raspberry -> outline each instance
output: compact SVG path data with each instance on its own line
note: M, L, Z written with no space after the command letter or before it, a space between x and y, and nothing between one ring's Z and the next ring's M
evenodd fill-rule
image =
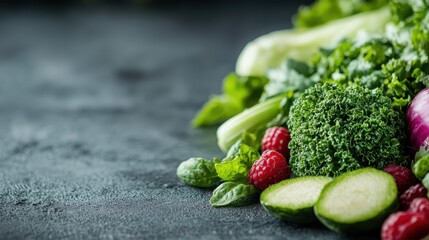
M418 240L424 237L429 234L429 219L424 217L421 213L403 212L397 212L390 215L385 221L382 226L381 235L382 240Z
M408 211L411 212L420 213L425 216L429 221L429 200L426 198L415 198L411 203L409 208Z
M290 177L290 170L288 165L283 155L276 151L272 150L268 150L263 152L262 156L254 163L250 171L248 179L249 182L259 189L262 190L266 189L268 186L281 181Z
M407 210L409 207L413 199L418 198L425 198L427 193L427 189L423 186L424 185L420 183L415 185L414 185L409 188L403 193L400 196L401 209Z
M273 127L267 129L262 140L262 150L263 152L267 150L274 150L280 153L286 158L290 157L290 152L288 146L288 145L290 141L291 140L289 131L286 128L282 127Z
M388 173L394 177L398 189L398 193L401 194L407 190L408 188L417 183L416 179L413 174L411 170L407 168L394 164L390 164L382 170Z

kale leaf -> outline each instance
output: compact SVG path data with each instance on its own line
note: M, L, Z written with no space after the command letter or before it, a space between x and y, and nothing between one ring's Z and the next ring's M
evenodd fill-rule
M392 108L392 101L379 90L370 90L359 85L341 86L329 83L321 83L307 89L293 104L290 112L288 125L291 132L291 141L289 145L291 152L290 164L294 174L298 176L314 175L337 176L345 172L369 166L381 169L390 163L407 164L409 160L406 156L405 113Z

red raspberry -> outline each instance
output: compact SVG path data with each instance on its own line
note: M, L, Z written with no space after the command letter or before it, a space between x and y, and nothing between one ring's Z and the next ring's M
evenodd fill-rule
M290 141L291 140L289 131L286 128L282 127L273 127L267 129L262 140L262 151L270 150L274 150L280 153L286 158L290 157L290 152L288 146L288 145Z
M413 199L418 198L425 198L427 194L427 189L422 185L424 184L420 183L415 185L414 185L409 188L403 193L400 196L400 200L401 208L405 210L407 210L409 207Z
M409 208L408 211L411 212L420 213L425 216L429 221L429 199L425 198L415 198L411 203Z
M276 151L272 150L268 150L263 152L262 156L254 163L251 169L248 177L248 181L256 187L261 190L265 190L268 186L281 181L290 177L290 170L288 165L283 155Z
M407 190L408 188L417 183L416 179L413 174L411 170L407 168L394 164L390 164L382 170L388 173L394 177L398 189L398 193L401 194Z
M429 234L429 219L424 217L421 213L401 212L397 212L390 215L385 221L382 226L381 235L382 240L418 240L424 237Z

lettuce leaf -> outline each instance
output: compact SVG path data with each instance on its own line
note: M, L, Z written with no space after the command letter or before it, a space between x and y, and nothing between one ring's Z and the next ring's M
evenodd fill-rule
M373 10L384 6L388 4L388 0L323 0L319 0L310 6L301 6L297 14L294 18L294 24L296 28L309 28L313 27L338 19L353 15L361 12L365 12Z
M246 182L249 172L254 162L259 159L260 155L257 149L255 149L245 144L240 144L238 151L225 158L224 160L220 162L215 164L215 168L218 176L225 181L242 181Z
M269 80L265 77L255 77L251 76L247 77L239 76L237 74L231 73L224 79L223 88L223 94L212 96L210 100L206 103L193 119L193 126L198 127L210 126L218 124L232 117L241 112L245 109L254 105L257 103L263 91L265 85Z

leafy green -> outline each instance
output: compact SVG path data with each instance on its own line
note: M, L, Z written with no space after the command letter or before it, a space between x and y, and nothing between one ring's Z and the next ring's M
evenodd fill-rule
M419 151L416 152L414 161L416 162L420 160L421 158L429 156L429 149L424 148L426 147L421 147Z
M416 177L420 180L422 180L429 171L429 149L427 149L424 147L423 147L418 151L417 151L415 156L414 161L412 165L412 171Z
M413 30L407 29L398 30L394 27L390 31L383 35L375 35L371 36L363 35L359 38L343 40L335 48L322 50L317 58L310 64L311 74L291 77L288 69L281 69L275 70L277 75L271 76L271 80L266 86L264 95L270 96L279 94L291 88L291 82L299 81L303 86L307 86L320 82L328 82L335 83L339 85L347 85L352 83L361 85L371 89L379 88L383 94L391 98L394 106L401 108L405 107L408 103L420 90L429 85L429 65L428 56L429 48L425 50L426 46L421 39L415 41L420 43L412 45L408 43L414 38L423 38L417 32L425 32L415 25L413 28L418 30L414 35ZM429 42L429 31L426 31L425 36ZM295 88L299 93L303 88ZM287 81L282 81L278 79L287 79Z
M249 173L250 169L255 161L259 159L260 155L257 149L255 149L243 143L239 147L237 152L226 158L220 162L215 164L215 168L218 176L225 181L246 181Z
M267 74L270 80L268 84L265 86L264 93L261 98L264 99L272 97L282 93L289 92L302 91L315 84L315 79L311 78L315 70L314 67L304 62L299 61L291 59L289 59L286 61L278 68L270 70Z
M254 149L260 149L263 136L265 132L265 129L260 128L253 132L249 132L247 131L242 134L241 138L238 139L229 149L227 153L227 157L231 157L236 155L239 154L240 148L242 144L244 144Z
M386 24L391 19L390 14L390 10L386 7L371 11L357 14L334 21L306 30L297 29L277 31L262 36L248 43L244 48L237 59L236 68L237 74L244 76L250 75L261 76L265 75L269 69L280 66L287 58L297 59L307 61L311 59L318 52L321 47L331 44L346 37L352 37L357 35L357 33L364 30L370 33L382 32Z
M294 19L294 23L295 27L300 28L309 28L317 26L328 22L334 20L346 17L357 13L364 12L376 9L387 5L388 0L324 0L318 0L310 6L301 6L299 10L297 15Z
M198 113L193 120L193 125L196 127L211 126L222 122L241 112L246 108L253 106L257 103L263 91L264 86L269 80L265 77L244 77L231 73L224 79L223 88L223 94L212 96L210 100L206 103Z
M200 187L206 188L211 187L222 180L217 175L214 162L206 159L200 158L190 158L179 165L176 173L179 179L185 183L191 186Z
M253 185L233 182L225 182L220 185L214 190L213 195L210 200L210 204L215 207L230 206L241 206L249 204L255 202L257 202L258 198L259 192Z
M428 155L419 159L418 161L413 164L412 169L413 172L417 179L422 180L429 171L429 157Z
M313 175L338 176L342 173L364 167L369 166L381 169L390 163L407 164L408 159L406 158L405 113L392 108L392 101L379 90L370 90L359 85L341 86L335 84L325 83L308 88L292 105L289 117L288 125L291 132L291 139L289 146L291 152L290 165L295 175L300 176Z
M429 173L427 173L423 179L422 182L426 189L429 189ZM428 199L429 197L429 192L428 194Z

